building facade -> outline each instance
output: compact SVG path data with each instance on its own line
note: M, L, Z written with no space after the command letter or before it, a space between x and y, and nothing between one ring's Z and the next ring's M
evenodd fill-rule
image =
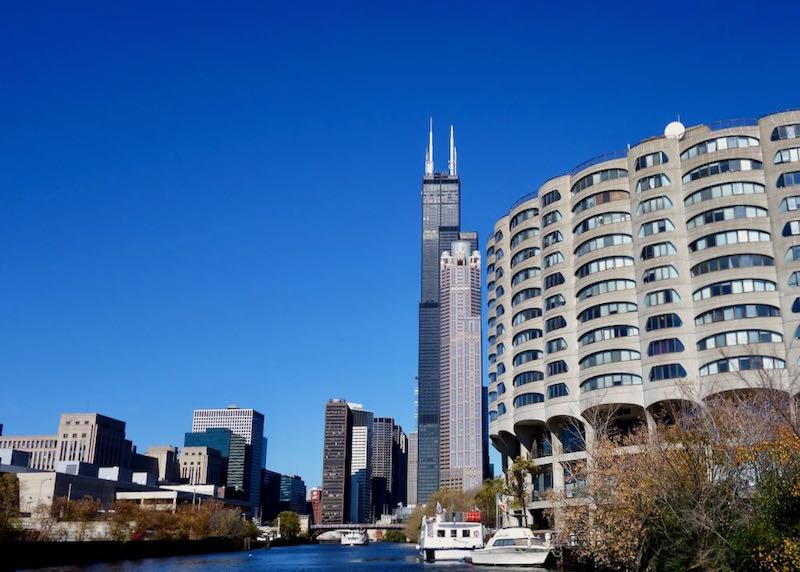
M421 294L419 306L418 387L418 468L417 489L419 500L425 502L439 487L440 466L440 416L441 412L440 395L440 259L442 254L454 241L465 240L471 243L471 250L477 250L477 233L462 233L460 226L460 202L461 186L457 171L457 158L452 125L450 133L450 159L447 173L435 172L433 156L433 136L431 124L421 195L422 224L421 229Z
M478 251L472 251L469 242L458 241L452 243L449 250L442 253L440 268L440 314L441 318L440 337L441 374L440 385L440 487L468 491L482 484L484 474L481 313L481 259Z
M569 173L549 180L533 195L521 198L496 224L487 246L487 285L490 434L506 465L515 455L530 454L545 470L534 482L533 511L545 507L539 496L546 488L575 488L570 467L585 457L584 443L591 440L593 415L607 410L618 432L660 418L672 403L700 402L710 396L757 386L765 370L780 380L783 369L797 365L800 298L800 112L792 111L746 120L695 126L670 125L662 137L653 137L630 148L581 165Z
M406 503L409 507L417 504L417 465L418 443L416 431L408 434L408 451L407 472Z
M333 399L326 403L323 451L322 500L322 524L341 524L347 522L349 515L351 486L350 481L350 465L352 413L346 401L341 399Z
M192 426L192 433L198 433L210 429L221 428L228 429L234 434L245 438L246 452L244 466L244 491L255 515L260 507L261 472L265 467L265 458L266 452L264 432L264 415L253 409L242 409L235 406L230 406L223 409L202 409L193 411ZM228 464L228 476L233 471L230 458Z
M322 488L315 487L310 490L310 497L311 513L313 521L313 524L322 524Z
M352 414L350 465L350 498L349 521L359 523L371 522L372 510L372 460L373 428L374 414L370 411L364 410L362 405L354 403L348 403Z
M169 445L155 446L148 448L146 455L157 460L158 468L158 483L177 483L180 478L180 472L178 458L178 451L177 447Z
M202 447L203 446L213 448L219 452L223 463L223 483L227 489L227 494L232 497L239 498L249 498L247 491L247 465L249 460L248 447L244 436L233 433L230 429L222 428L212 428L199 432L185 433L184 446Z
M213 448L204 446L189 446L182 449L179 456L179 468L181 478L187 483L193 485L212 485L219 486L223 484L223 460L219 451Z
M30 454L29 461L29 468L45 471L54 471L58 458L58 440L56 435L10 435L0 437L0 449L18 450L26 452Z
M302 478L296 475L291 474L281 475L280 488L280 500L281 510L286 510L294 512L298 514L306 514L306 486Z

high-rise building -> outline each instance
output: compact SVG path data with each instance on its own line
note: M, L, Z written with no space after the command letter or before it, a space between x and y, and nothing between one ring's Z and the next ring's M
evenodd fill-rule
M463 240L470 242L472 251L478 249L476 232L462 233L460 227L460 180L457 174L457 159L452 125L450 132L450 158L448 172L438 173L434 171L432 125L430 126L421 197L422 210L421 263L421 295L419 307L418 400L418 472L417 485L418 501L425 502L439 488L440 430L440 259L443 252L449 248L452 242Z
M296 475L291 474L281 475L280 488L280 500L281 510L286 510L294 512L298 514L306 514L306 486L302 478Z
M197 432L185 433L184 446L200 447L204 446L215 449L220 453L223 464L223 484L227 487L226 495L250 499L247 489L248 482L246 469L249 458L248 448L245 437L237 434L226 428L212 428Z
M264 415L253 409L241 409L235 406L230 406L224 409L202 409L193 411L192 432L197 433L210 429L219 428L229 429L232 433L244 437L247 448L244 470L244 487L247 498L250 502L253 512L256 516L260 507L261 471L265 466ZM230 475L231 470L230 459L228 470Z
M372 454L372 470L373 510L375 518L379 518L383 514L389 514L397 504L406 502L406 475L408 463L408 448L407 439L401 427L395 424L392 417L375 417Z
M146 455L156 459L158 464L158 479L159 483L177 483L180 477L180 470L178 458L178 451L177 447L169 445L155 446L148 448Z
M659 417L674 403L700 403L708 397L761 387L765 370L776 385L792 377L778 374L800 357L800 346L795 342L800 322L800 215L800 110L747 119L689 127L671 123L664 136L652 137L624 150L582 163L567 174L547 180L535 194L523 197L496 223L487 250L490 434L506 465L515 455L530 454L543 470L534 481L534 512L547 505L539 496L549 487L568 489L576 484L569 467L584 456L585 440L591 440L591 420L606 416L620 434Z
M350 496L349 521L357 523L364 523L371 522L372 496L372 459L373 413L363 409L362 405L354 403L348 403L352 414L350 464Z
M332 399L326 404L323 452L322 499L322 524L341 524L347 522L349 514L351 485L350 480L350 465L352 413L346 401L341 399Z
M125 438L125 422L95 413L66 413L61 415L58 431L58 461L77 461L96 464L102 466L113 466L130 467L132 443Z
M322 524L322 489L317 487L310 489L310 500L312 516L314 524Z
M224 463L219 451L213 448L204 446L187 446L180 451L179 462L180 477L187 483L193 485L214 485L219 486L223 484L223 469Z
M453 489L472 490L481 484L484 475L481 316L481 259L478 251L472 251L468 242L456 241L441 255L440 298L441 334L440 429L440 487Z
M409 507L417 504L417 461L418 441L416 432L412 432L408 434L408 454L407 473L406 502Z
M395 425L393 429L392 460L392 496L393 506L397 506L398 504L407 505L407 482L408 460L408 439L401 426Z
M282 510L280 501L282 474L264 468L261 472L261 498L260 496L262 518L264 522L272 522Z

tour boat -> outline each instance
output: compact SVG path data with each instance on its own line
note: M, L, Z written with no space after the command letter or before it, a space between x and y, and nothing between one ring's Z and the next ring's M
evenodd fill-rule
M346 530L341 538L340 544L344 546L360 546L369 544L369 538L367 532L364 530Z
M551 551L550 536L547 532L544 539L534 534L530 529L521 527L502 528L488 541L485 548L472 551L468 557L471 564L489 566L538 566L543 565Z
M483 528L480 522L471 522L459 521L454 517L449 520L441 507L437 507L437 515L430 517L423 517L417 548L421 559L426 562L462 560L475 550L484 547Z

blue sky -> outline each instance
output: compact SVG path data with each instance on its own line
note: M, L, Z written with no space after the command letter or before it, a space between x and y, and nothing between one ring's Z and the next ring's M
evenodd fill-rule
M455 122L463 187L462 225L487 237L496 219L521 195L588 158L659 133L679 115L686 124L760 114L800 106L795 31L800 9L796 2L730 3L724 8L701 2L635 4L411 1L393 3L208 3L5 4L0 27L0 417L7 433L54 433L59 411L98 411L127 421L129 435L141 449L160 443L181 444L195 407L252 406L266 414L269 468L301 474L311 486L320 482L324 402L333 396L363 403L379 415L395 416L407 430L414 425L419 248L419 194L428 117L434 116L438 168L445 169L446 125Z

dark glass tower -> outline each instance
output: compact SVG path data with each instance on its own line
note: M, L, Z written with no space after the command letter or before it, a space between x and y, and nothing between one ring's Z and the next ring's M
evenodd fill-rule
M440 420L440 259L443 251L448 250L452 242L462 240L470 241L472 249L477 249L477 232L460 233L460 180L457 174L456 153L452 125L450 135L450 157L448 173L435 173L433 165L433 138L431 125L421 196L422 218L421 262L421 296L419 308L418 401L418 460L417 479L418 503L425 503L439 487Z

